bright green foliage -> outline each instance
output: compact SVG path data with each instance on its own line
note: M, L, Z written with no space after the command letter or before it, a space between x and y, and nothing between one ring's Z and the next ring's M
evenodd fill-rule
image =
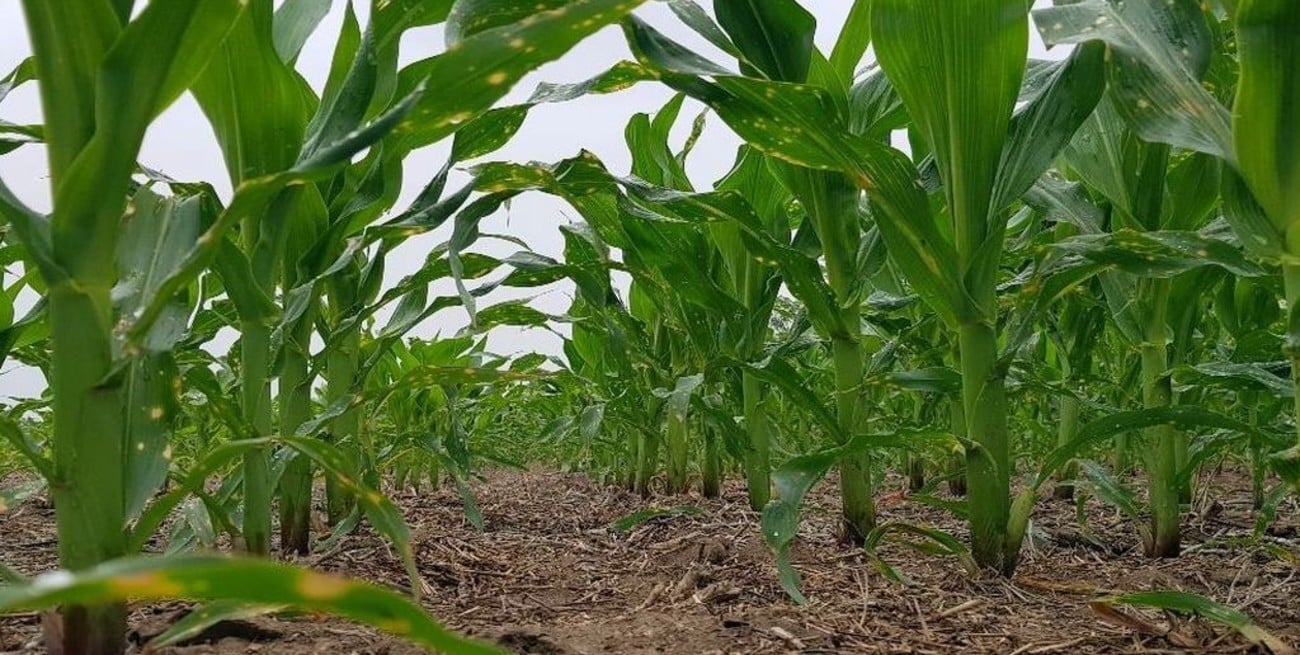
M424 611L410 601L380 587L261 560L191 555L167 558L135 558L110 562L77 574L58 572L34 579L28 584L0 590L0 611L63 605L80 601L193 599L200 600L230 600L267 605L287 605L310 611L325 612L363 622L441 652L472 655L500 653L497 649L458 637L429 618Z
M882 548L887 542L1011 576L1042 493L1114 505L1152 556L1178 556L1184 508L1209 466L1249 468L1259 531L1300 483L1300 130L1300 7L1287 0L1062 1L1032 11L1023 0L854 0L842 25L821 25L799 0L671 0L670 13L724 57L711 62L633 14L639 0L392 0L345 6L325 85L314 89L299 72L299 57L333 5L325 0L23 2L33 55L0 79L0 99L26 83L40 84L41 124L0 123L0 157L21 147L46 149L53 212L33 212L0 183L0 360L36 367L49 380L49 398L20 402L0 415L1 463L19 459L40 476L0 491L0 514L44 491L54 501L62 571L31 579L0 564L0 610L63 606L64 654L115 655L124 651L125 601L182 598L212 601L156 643L174 641L223 619L293 609L336 613L447 652L495 652L449 634L409 601L377 588L258 560L186 555L225 541L269 557L278 518L280 551L300 554L337 543L364 521L391 544L420 594L411 533L386 489L456 488L469 524L488 529L472 488L480 467L544 463L587 472L643 495L725 494L725 477L739 476L790 598L804 601L791 555L809 492L836 469L842 532L889 581L909 581ZM626 123L627 174L584 151L552 164L480 161L508 145L538 107L644 84L660 84L676 94ZM183 93L195 97L220 146L233 195L222 200L207 181L175 181L136 162L149 124ZM632 56L579 83L542 85L522 103L497 106L523 77L614 22L621 25ZM548 193L572 207L560 257L534 252L513 234L487 235L483 223L527 193ZM1096 601L1099 613L1130 603L1207 616L1280 653L1288 647L1232 609L1186 594L1153 592ZM880 490L906 483L909 501L948 511L970 524L969 539L875 514ZM492 353L487 333L500 326L549 331L563 339L562 355ZM690 156L718 128L742 141L722 179L702 181ZM411 275L386 286L388 259L415 236L446 233ZM446 51L401 66L403 36L439 24L447 33ZM531 298L489 303L494 290L552 293L557 283L573 298L563 316L536 308ZM419 340L409 333L448 308L468 316L464 332ZM451 138L449 159L431 175L413 180L408 155ZM652 505L608 527L618 533L655 518L696 513L692 502ZM1030 21L1049 46L1074 46L1051 62L1028 59ZM313 488L324 477L328 534L313 534ZM503 259L477 252L481 237L522 247ZM213 342L229 327L240 335L230 353L214 355ZM133 559L148 543L164 543L165 557ZM397 202L410 182L424 185L408 206Z
M224 507L242 486L242 522L223 512L217 521L256 553L269 552L274 481L281 479L285 547L307 550L311 460L354 493L370 521L397 543L414 571L404 525L387 499L357 481L356 462L327 445L290 436L310 418L313 370L308 349L316 303L298 289L340 257L344 243L381 215L395 198L402 159L411 148L434 143L497 102L524 73L560 55L588 34L633 9L638 1L586 0L471 36L444 54L397 71L397 44L404 30L445 20L452 3L376 3L370 28L359 38L355 20L345 20L329 82L320 99L292 66L329 4L293 1L274 11L271 1L151 2L130 21L132 2L91 1L55 6L34 2L24 5L35 63L6 78L4 92L33 76L40 80L44 120L38 135L48 149L54 213L40 217L5 192L0 196L8 243L22 245L22 260L40 275L46 300L54 422L49 463L17 438L52 481L63 566L78 571L129 553L126 524L142 510L168 472L174 450L168 443L185 377L205 395L243 447L242 482L233 477L208 507ZM165 182L173 196L135 185L136 159L147 126L187 89L194 94L217 135L236 194L223 208L206 185ZM121 595L79 594L65 610L64 653L121 653L124 616ZM196 306L211 317L214 285L224 293L241 335L235 389L213 376L195 347L215 334L193 341L185 323ZM300 454L280 479L263 438L278 425L283 439ZM364 288L335 296L339 316L369 298ZM334 369L341 390L359 386L353 367ZM283 256L290 250L315 254L300 268ZM484 11L477 1L457 2L459 17ZM378 185L385 202L354 203ZM166 511L146 512L148 531L159 525ZM279 375L279 422L270 388ZM8 316L9 345L21 334ZM352 156L368 147L368 156L355 164ZM344 334L339 342L355 346L358 338Z

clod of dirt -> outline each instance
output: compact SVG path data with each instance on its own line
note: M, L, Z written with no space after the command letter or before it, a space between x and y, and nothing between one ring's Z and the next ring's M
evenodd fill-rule
M523 630L512 630L501 635L496 640L498 644L522 655L566 655L569 651L556 643L543 633Z
M705 563L712 564L720 564L726 559L728 552L728 548L721 540L714 538L708 538L701 545L698 560Z

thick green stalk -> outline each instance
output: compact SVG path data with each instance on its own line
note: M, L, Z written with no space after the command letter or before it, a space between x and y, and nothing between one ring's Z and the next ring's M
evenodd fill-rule
M308 348L312 331L310 318L304 317L293 331L285 347L284 359L280 379L280 433L287 436L296 434L298 429L311 416L311 384ZM281 547L284 552L307 554L310 549L310 526L313 470L311 460L305 456L299 455L288 464L280 482L280 525Z
M435 492L441 488L442 478L442 471L441 466L438 460L434 459L429 462L427 476L432 489Z
M641 439L638 433L626 433L625 438L625 459L621 473L621 484L627 491L635 491L639 470Z
M1004 382L997 366L997 340L994 328L986 323L969 323L959 329L959 343L964 405L968 436L975 446L967 452L967 471L972 550L973 557L981 566L1002 570L1008 561L1005 557L1006 535L1010 510L1010 457L1007 434L1007 405Z
M1062 446L1071 442L1076 438L1080 425L1080 403L1077 398L1070 396L1062 396L1060 400L1057 445ZM1075 480L1077 476L1077 468L1072 460L1057 473L1057 481L1053 493L1056 498L1066 500L1074 498L1075 490Z
M1265 479L1267 472L1264 446L1252 432L1249 440L1252 487L1252 508L1257 511L1263 507ZM1258 399L1254 392L1246 391L1241 393L1241 404L1247 407L1248 423L1253 430L1258 428L1259 420L1257 403Z
M745 464L746 479L748 496L751 508L759 512L767 505L771 498L770 438L768 430L768 420L763 402L764 386L760 379L745 371L742 375L742 387L744 420L749 443L749 456Z
M658 465L660 443L662 439L657 426L657 420L663 401L651 395L647 400L646 415L648 419L647 427L640 431L638 442L637 457L637 471L635 485L635 491L644 498L648 498L652 492L652 481Z
M640 436L640 442L638 454L638 465L635 491L644 498L648 498L652 492L652 480L657 467L659 446L661 439L659 434L651 427L643 431Z
M706 426L704 430L704 457L702 471L702 495L707 498L716 498L720 496L721 492L722 469L721 454L719 444L719 436L715 430Z
M688 449L688 422L686 413L680 413L670 408L668 412L665 443L668 467L668 494L675 494L685 493L687 487Z
M51 390L54 415L53 448L55 478L50 483L58 535L59 564L64 568L77 571L125 555L123 405L117 382L107 379L112 368L111 328L111 304L108 285L88 285L67 282L54 285L48 293L52 346ZM125 650L126 609L123 603L64 607L62 651L65 655L118 655Z
M920 452L910 451L905 454L908 480L908 487L910 492L918 492L924 488L926 483L925 462ZM917 425L926 425L929 421L926 415L925 406L921 404L916 413Z
M327 406L351 394L356 381L360 354L360 331L356 330L344 337L327 355L326 368L326 391ZM327 519L330 525L335 525L345 519L351 512L355 504L355 498L332 476L326 476L326 505ZM357 447L355 441L360 438L362 416L357 408L351 408L331 421L330 430L333 440L346 452Z
M1300 321L1295 318L1289 318L1287 336L1284 347L1285 353L1291 364L1291 374L1293 386L1295 390L1294 411L1297 434L1297 444L1300 445ZM1300 269L1300 265L1292 263L1283 263L1284 290L1287 302L1288 312L1293 316L1300 316Z
M1176 443L1178 437L1172 425L1160 425L1147 429L1147 439L1152 451L1149 492L1152 514L1152 541L1148 555L1155 557L1176 557L1180 549L1180 507L1177 480L1178 465ZM1144 408L1151 409L1170 406L1172 391L1168 375L1166 316L1170 286L1170 280L1157 279L1144 282L1148 301L1144 340L1141 346L1142 382Z
M270 392L270 364L269 359L270 327L258 321L247 321L242 323L241 349L242 367L241 393L243 418L255 430L255 436L267 436L273 432L273 419ZM243 527L246 551L251 554L266 555L270 552L272 494L268 452L263 448L249 450L244 456L244 520Z
M871 486L870 456L866 454L858 454L846 458L841 462L842 536L853 543L862 543L868 533L876 527L876 521ZM856 341L845 339L832 339L832 352L835 372L837 420L845 437L850 438L856 433L863 375L863 362L860 344Z
M1122 434L1115 437L1113 448L1114 450L1114 462L1117 475L1123 475L1129 473L1132 467L1131 449L1131 440L1128 434Z

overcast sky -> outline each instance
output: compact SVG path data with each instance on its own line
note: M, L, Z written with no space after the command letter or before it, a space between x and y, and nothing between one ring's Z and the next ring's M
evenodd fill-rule
M623 140L623 127L634 113L654 111L671 97L671 93L657 84L643 84L613 95L589 97L571 103L538 106L511 144L485 159L550 162L574 155L583 148L593 151L616 172L627 172L629 160ZM184 96L149 129L139 161L178 180L204 180L228 196L229 187L222 157L209 127L193 100ZM509 209L483 222L483 233L507 233L523 239L541 254L559 257L563 246L558 226L575 219L572 210L564 203L539 193L518 198ZM629 55L622 33L611 26L581 44L562 59L539 70L517 86L503 103L524 100L539 82L571 82L586 79ZM50 206L43 150L28 146L0 158L0 176L17 195L36 209L47 212ZM701 189L725 173L731 164L739 141L715 119L687 163L693 179ZM307 44L298 62L299 71L319 90L323 85L346 2L337 0L333 10ZM31 53L18 0L0 0L0 76L5 74ZM399 211L441 167L451 146L448 141L416 152L406 160L404 192L395 207ZM533 351L559 353L561 339L545 331L502 328L491 334L490 349L505 354ZM419 268L430 248L446 240L450 231L445 229L411 240L390 257L386 277L390 284ZM804 4L819 20L818 44L828 52L851 4L848 0L803 0ZM670 35L723 62L728 60L678 23L666 6L651 1L637 13ZM0 107L0 118L17 123L38 123L40 116L36 85L29 84L10 95ZM0 375L0 398L38 395L45 384L40 373L10 364ZM442 30L436 27L409 31L402 43L401 59L404 64L443 50ZM413 331L418 337L453 333L467 325L463 309L444 310ZM558 284L531 301L532 306L559 315L569 306L571 288ZM498 241L483 241L474 249L502 258L519 247ZM1032 30L1031 56L1058 58L1061 52L1047 53ZM692 104L683 115L678 144L701 106ZM524 293L504 291L492 295L487 302L528 297L538 291ZM216 352L228 347L232 334L226 334L215 347ZM455 290L448 284L434 291L448 295ZM366 6L357 7L364 22Z

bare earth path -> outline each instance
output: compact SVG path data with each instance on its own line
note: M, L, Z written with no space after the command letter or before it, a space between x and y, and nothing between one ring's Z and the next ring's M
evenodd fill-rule
M1079 532L1073 502L1043 501L1036 516L1037 535L1015 580L973 579L955 562L891 546L882 555L916 583L910 589L888 581L856 550L835 542L831 486L815 489L795 556L811 604L800 607L787 601L739 486L729 485L723 500L657 498L655 507L697 506L703 513L654 519L619 534L610 525L646 506L637 496L595 484L584 476L543 471L495 471L474 487L487 525L481 534L467 524L455 490L397 495L412 527L431 612L452 626L516 652L565 654L936 653L1264 653L1223 628L1148 613L1138 614L1172 635L1144 635L1099 621L1087 602L1101 594L1152 589L1180 589L1206 595L1244 609L1260 624L1294 645L1300 642L1300 547L1295 504L1284 505L1276 529L1260 545L1250 545L1249 498L1236 477L1225 476L1205 484L1185 537L1188 554L1179 560L1151 562L1137 552L1132 531L1108 510L1089 505L1091 535ZM169 653L234 653L395 655L421 652L401 642L327 617L262 618ZM34 500L0 520L0 551L8 563L31 575L54 564L53 513L42 500ZM409 583L381 539L364 532L306 560L315 566L404 588ZM39 616L25 615L0 620L0 653L39 654ZM891 495L881 496L881 518L944 526L960 536L960 523L941 513ZM178 605L135 608L132 622L138 637L157 633L185 609Z

